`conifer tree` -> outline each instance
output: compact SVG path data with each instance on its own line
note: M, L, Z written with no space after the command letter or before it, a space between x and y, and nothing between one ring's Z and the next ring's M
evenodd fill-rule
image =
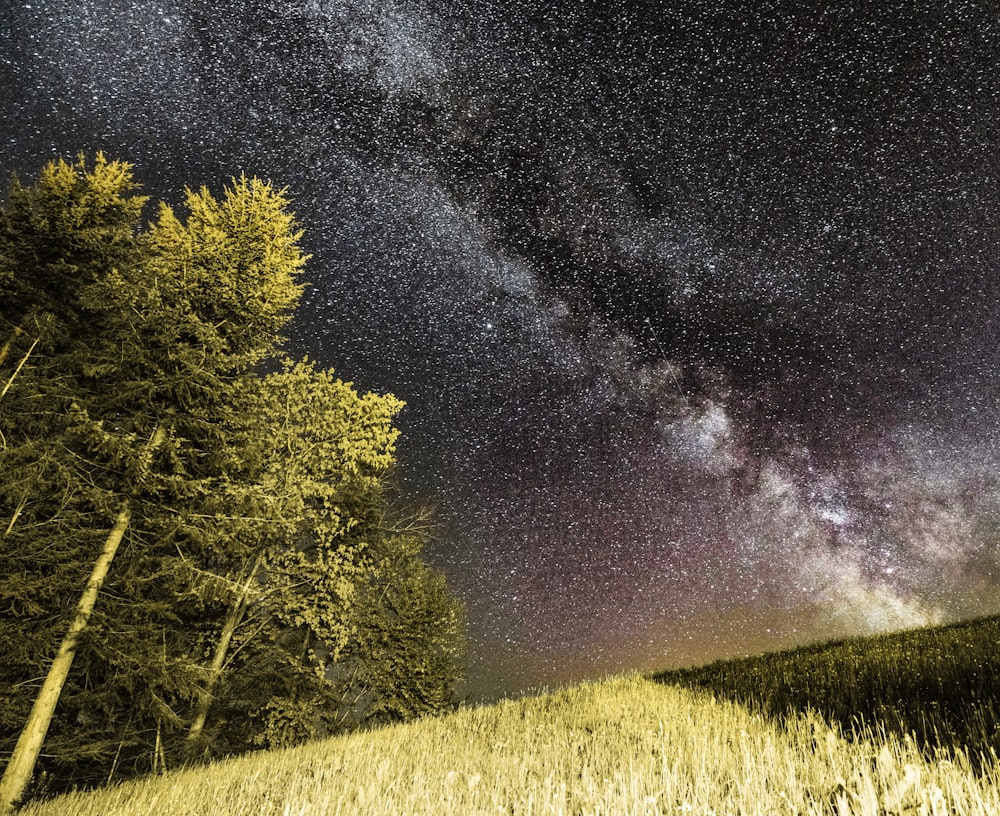
M3 293L4 314L27 334L37 329L45 344L0 407L5 481L0 509L9 519L0 592L5 614L0 639L21 657L3 668L16 692L0 708L6 726L37 684L30 678L47 676L5 771L0 806L9 808L22 794L74 657L87 652L64 699L82 727L64 728L60 753L65 758L111 750L88 738L88 725L138 707L160 724L180 717L168 701L190 699L198 684L177 666L182 648L172 626L177 561L208 559L220 543L208 524L191 523L192 513L212 490L226 446L219 430L229 412L240 410L231 397L256 363L275 351L279 330L301 291L293 278L304 261L285 197L262 182L239 179L218 203L207 191L188 192L186 223L164 205L148 234L138 232L139 204L127 195L134 186L127 166L98 158L92 171L82 159L49 164L33 189L15 184L3 219L0 252L10 284ZM129 552L104 596L113 599L94 617L94 601L119 545L127 535ZM63 612L74 589L81 599L68 623ZM42 671L67 623L53 667ZM162 657L154 636L161 633Z
M14 179L8 205L0 214L0 307L11 341L17 368L4 368L6 383L1 408L3 443L0 449L0 506L6 521L0 567L4 607L10 610L0 631L0 649L5 655L2 672L16 671L0 706L4 724L27 717L24 701L31 698L32 685L24 686L25 677L44 677L58 641L51 620L58 610L75 608L69 597L84 595L72 621L59 618L60 628L69 623L75 636L65 642L41 707L22 732L22 749L9 764L0 789L0 810L19 797L51 715L50 703L59 690L60 674L72 659L81 627L89 618L87 583L76 554L83 541L101 534L90 522L77 469L61 451L73 451L74 421L82 416L77 366L66 364L78 339L86 343L96 328L84 317L78 294L113 267L125 268L137 256L134 229L144 200L136 196L127 165L107 162L99 156L92 171L87 171L81 158L75 166L56 161L45 168L36 186L28 189ZM109 519L103 531L106 552L115 549L125 528ZM90 542L92 578L99 582L104 565ZM11 619L28 617L22 627Z
M407 718L446 707L458 672L459 612L442 579L420 559L421 536L395 532L386 500L397 432L391 421L403 404L391 396L364 395L305 360L261 377L260 363L279 360L280 332L299 296L300 236L284 194L255 179L237 178L218 200L206 190L187 191L181 214L162 204L146 229L129 165L97 157L94 163L53 161L30 188L15 180L0 219L0 654L0 756L10 756L0 788L0 813L21 799L44 738L48 769L59 772L59 788L164 767L179 757L283 744L369 721Z

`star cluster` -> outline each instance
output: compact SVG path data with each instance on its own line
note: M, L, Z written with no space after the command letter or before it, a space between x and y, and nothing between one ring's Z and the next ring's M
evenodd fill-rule
M287 186L305 233L311 284L289 342L365 389L392 391L403 399L401 469L408 494L437 504L443 529L431 555L468 606L473 697L626 669L659 669L842 635L936 622L1000 610L1000 507L997 362L1000 222L997 218L1000 22L985 4L964 0L854 4L638 2L351 0L85 0L15 0L0 9L0 174L30 173L52 156L97 151L132 161L149 194L174 200L183 184L211 186L243 170Z

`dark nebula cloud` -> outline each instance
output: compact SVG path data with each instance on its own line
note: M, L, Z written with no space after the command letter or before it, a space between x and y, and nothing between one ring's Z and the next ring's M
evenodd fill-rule
M1000 611L997 351L1000 23L991 4L950 0L881 4L723 3L419 2L415 0L339 0L164 2L16 0L0 9L0 172L29 174L50 157L98 150L133 161L149 193L175 200L183 183L213 187L244 170L287 185L306 233L311 288L289 335L295 353L309 353L365 389L390 390L407 401L401 456L406 489L439 505L443 529L432 555L469 607L473 695L633 668L656 669L842 635Z

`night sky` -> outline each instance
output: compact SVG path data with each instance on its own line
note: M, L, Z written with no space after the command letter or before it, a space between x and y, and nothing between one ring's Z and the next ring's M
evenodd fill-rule
M290 351L317 359L363 390L391 391L408 403L399 421L401 477L407 497L436 505L442 531L428 553L469 608L471 698L634 669L663 669L834 637L1000 612L1000 269L1000 6L959 0L805 3L668 0L659 3L387 0L72 0L11 0L0 7L0 175L32 176L50 158L98 151L133 162L147 193L177 203L185 184L215 189L242 171L286 185L305 234L310 288L288 333Z

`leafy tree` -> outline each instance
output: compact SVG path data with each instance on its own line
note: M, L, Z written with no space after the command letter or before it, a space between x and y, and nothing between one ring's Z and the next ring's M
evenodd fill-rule
M391 396L359 395L352 387L305 361L285 364L283 370L250 385L246 416L252 418L234 433L242 459L232 463L230 488L223 500L229 508L243 507L241 515L230 517L246 547L234 571L225 576L207 576L202 585L202 602L226 605L221 630L211 633L210 661L197 714L189 731L189 739L210 750L202 734L218 685L225 675L229 709L296 706L320 712L328 703L326 665L335 662L352 635L355 584L363 573L371 541L380 534L382 502L381 476L392 464L397 432L391 420L403 404ZM244 747L261 741L250 719L237 736L228 728L226 750L236 750L233 740L244 740Z

